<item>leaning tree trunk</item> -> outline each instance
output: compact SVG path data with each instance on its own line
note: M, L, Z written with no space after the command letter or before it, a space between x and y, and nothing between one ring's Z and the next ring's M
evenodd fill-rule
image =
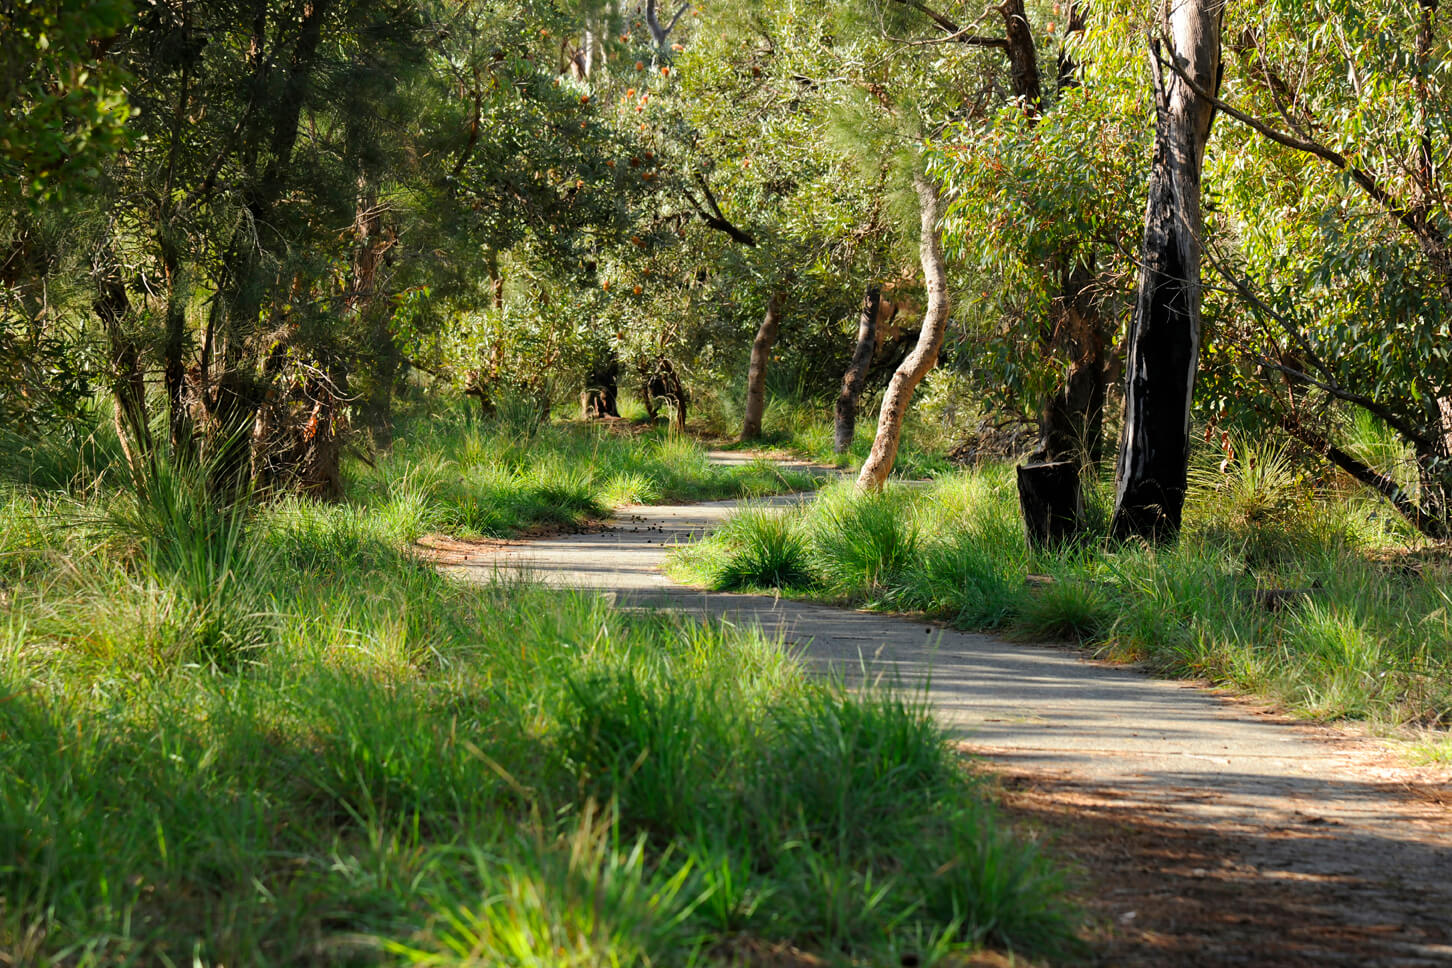
M765 383L770 355L779 334L781 312L785 294L777 291L769 297L766 311L753 343L748 373L746 404L741 434L743 442L760 438L765 404Z
M881 302L881 290L876 286L869 286L866 291L854 352L849 366L844 375L835 408L834 453L843 454L850 448L855 434L857 406L875 350L877 335L877 318Z
M918 340L913 350L895 372L884 395L874 443L857 481L857 489L865 491L880 491L892 469L898 449L903 420L915 389L935 364L945 336L949 314L946 274L940 226L941 197L935 184L926 175L919 173L914 178L921 214L921 258L927 293L927 305Z
M1146 215L1142 264L1128 344L1125 418L1116 478L1116 499L1112 527L1114 536L1166 540L1178 534L1186 489L1190 434L1190 412L1200 344L1201 285L1199 275L1201 229L1200 190L1203 158L1214 112L1213 103L1197 95L1178 72L1162 70L1157 43L1150 58L1155 82L1157 130ZM1217 91L1220 73L1221 23L1226 0L1179 0L1165 12L1170 57L1177 68L1203 90Z

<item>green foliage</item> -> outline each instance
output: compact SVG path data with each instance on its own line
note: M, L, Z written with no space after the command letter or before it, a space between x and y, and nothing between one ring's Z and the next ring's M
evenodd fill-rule
M508 452L521 444L502 427L462 426L438 437L455 455L432 459L413 433L415 474L378 506L390 468L378 470L363 503L276 502L247 515L214 504L185 472L164 466L142 492L103 492L86 500L12 486L0 498L0 732L1 949L26 964L275 963L315 960L389 964L730 964L738 947L783 942L855 965L956 957L986 943L1046 955L1074 947L1058 877L1034 847L1005 835L920 700L891 692L852 694L810 679L780 646L752 630L614 610L599 597L505 582L472 586L445 579L402 546L423 523L449 519L448 503L427 493L457 472L448 461ZM620 441L543 426L530 429L535 450L623 465L655 452L664 467L690 463L698 452L670 438ZM232 663L203 648L187 607L206 580L253 610L227 618L260 634ZM591 481L622 472L601 465L581 472Z
M0 216L9 219L45 206L65 204L101 185L101 166L130 140L125 126L130 111L120 85L124 76L96 50L112 43L131 17L133 5L127 0L109 0L81 5L53 0L19 0L0 11L0 32L6 39L0 50L0 161ZM7 235L19 226L0 223Z

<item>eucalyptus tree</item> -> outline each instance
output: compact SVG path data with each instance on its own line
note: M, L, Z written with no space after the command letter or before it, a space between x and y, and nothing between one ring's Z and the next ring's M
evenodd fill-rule
M1212 368L1208 408L1229 418L1251 401L1258 414L1388 501L1415 527L1432 537L1452 537L1452 199L1445 174L1452 155L1448 28L1437 2L1315 0L1305 3L1277 2L1233 8L1226 90L1215 102L1239 136L1221 150L1215 169L1225 230L1209 256L1229 304L1222 349ZM1346 414L1358 412L1389 430L1402 444L1405 457L1387 462L1349 441Z
M1009 18L1029 39L1008 47L1009 98L984 116L958 123L936 150L936 170L952 193L945 228L947 246L966 276L965 320L973 348L969 375L976 389L1001 410L1039 425L1031 461L1091 464L1100 460L1119 311L1134 268L1129 252L1143 214L1134 210L1143 184L1139 155L1147 145L1141 123L1146 93L1140 79L1139 37L1108 4L1034 5ZM1016 32L1007 30L1002 37L981 36L979 42L1007 44Z
M836 130L840 105L850 97L843 89L841 65L850 47L834 37L834 11L798 4L712 3L680 38L672 65L649 80L652 101L643 108L658 144L665 190L644 240L651 252L673 251L675 267L634 282L665 302L685 306L698 351L710 350L719 368L742 357L732 346L750 345L741 434L745 440L760 435L769 366L786 346L811 347L812 360L801 359L797 374L813 386L821 383L820 346L852 311L861 279L882 273L899 236L883 213L877 179L864 178L851 147Z
M1221 29L1226 0L1177 0L1163 8L1160 34L1153 39L1151 63L1156 107L1155 152L1151 168L1138 289L1128 336L1124 424L1117 467L1112 532L1119 537L1136 536L1158 541L1173 536L1179 531L1187 481L1192 400L1199 363L1201 332L1202 167L1215 109L1213 99L1221 77Z

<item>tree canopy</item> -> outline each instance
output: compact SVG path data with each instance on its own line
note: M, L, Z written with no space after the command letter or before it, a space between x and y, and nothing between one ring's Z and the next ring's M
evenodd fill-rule
M651 400L664 367L710 407L729 412L785 387L830 406L853 351L864 292L880 292L865 401L873 401L914 339L926 304L918 184L939 194L948 319L927 393L960 397L958 432L1021 425L1030 459L1093 465L1113 454L1143 244L1158 91L1178 87L1214 114L1202 177L1204 329L1191 411L1198 433L1269 427L1380 494L1427 534L1448 533L1452 454L1448 152L1447 32L1436 3L1351 0L1208 6L1224 35L1218 86L1196 83L1155 4L1012 2L986 12L960 1L710 2L346 0L121 1L84 5L24 1L2 13L0 134L0 415L17 433L65 433L102 394L135 466L156 450L217 458L231 481L330 493L340 447L364 435L386 444L398 392L465 393L487 408L522 395L544 409L593 391L609 415L620 383ZM1358 452L1345 433L1354 420L1376 422L1400 441L1397 454Z

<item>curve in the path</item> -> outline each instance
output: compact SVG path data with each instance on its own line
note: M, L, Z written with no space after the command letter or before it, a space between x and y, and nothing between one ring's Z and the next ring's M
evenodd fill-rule
M709 593L676 585L661 572L668 547L696 538L724 520L740 502L624 509L607 530L508 546L491 558L447 567L459 577L486 582L502 570L556 585L599 590L624 607L662 608L758 625L792 643L807 664L851 682L882 678L925 689L940 721L965 744L1007 770L1087 784L1181 824L1232 831L1252 846L1237 861L1252 866L1258 877L1309 880L1334 914L1363 922L1377 942L1377 957L1368 960L1364 944L1354 952L1325 948L1326 961L1397 965L1452 965L1452 830L1445 807L1396 795L1396 770L1376 769L1384 759L1370 741L1328 742L1323 732L1267 718L1192 684L1156 680L1131 669L1087 661L1070 650L1014 643L913 620L755 595ZM780 497L769 502L780 505L802 498ZM1277 964L1249 955L1248 964Z

